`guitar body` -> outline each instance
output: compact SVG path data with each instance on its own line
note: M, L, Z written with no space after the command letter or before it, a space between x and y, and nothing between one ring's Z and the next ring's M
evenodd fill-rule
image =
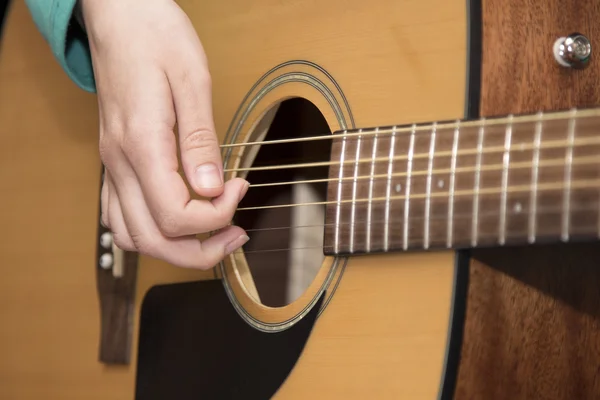
M472 253L443 250L322 257L323 211L318 205L305 212L268 209L236 215L236 222L254 231L246 248L209 272L185 270L143 256L138 259L137 282L132 296L131 361L120 366L98 362L101 323L96 270L100 163L97 148L97 114L95 97L79 90L64 76L33 24L23 3L16 1L9 10L2 39L0 66L0 177L3 184L0 217L4 231L0 248L0 399L132 399L136 394L141 307L151 287L191 281L219 282L233 319L268 338L298 329L310 316L309 333L287 378L274 383L276 399L433 399L441 397L500 399L513 398L591 399L600 389L596 371L600 349L598 273L594 268L600 254L594 244L476 250ZM593 1L569 2L471 1L305 1L293 2L232 0L212 3L181 0L205 47L213 79L214 118L221 143L227 145L300 136L328 135L350 129L464 119L592 106L600 103L598 63L580 71L559 66L552 56L552 45L558 37L581 31L593 44L600 42L599 8ZM312 180L314 176L281 171L267 177L251 167L325 160L329 156L328 139L311 146L296 144L275 151L268 147L223 147L227 176L246 175L253 185L276 180ZM312 203L325 200L324 185L253 186L241 207L291 203ZM228 343L237 342L236 332L225 332L226 323L203 320L204 329L223 333ZM320 225L304 234L289 229L286 234L273 233L273 226ZM310 250L266 253L260 250L265 246ZM208 339L200 344L209 349L215 344ZM209 367L216 360L202 359ZM210 297L201 307L211 307Z

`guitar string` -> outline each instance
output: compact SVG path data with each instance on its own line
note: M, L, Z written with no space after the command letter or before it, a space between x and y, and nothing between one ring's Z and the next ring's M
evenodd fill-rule
M376 163L374 164L387 163L391 161L403 161L408 159L408 154L403 154L391 158L386 156L384 157L353 159L346 159L343 161L327 161L306 163L288 164L264 166L224 169L224 172L276 171L303 168L308 168L345 165L349 164ZM508 148L508 152L530 150L537 149L544 150L556 148L562 148L567 145L570 147L576 147L596 145L600 145L600 137L589 137L569 141L565 140L549 140L542 144L537 145L533 142L519 143ZM456 151L456 156L475 155L481 152L482 155L488 155L496 153L503 153L507 150L504 145L499 145L480 150L475 147ZM413 153L413 159L421 159L430 157L429 152ZM438 158L453 155L452 151L437 151L434 156Z
M333 248L335 246L329 245L323 245L319 246L309 246L287 247L268 249L245 250L243 247L235 250L233 254L238 253L249 254L266 253L303 250L315 250L317 249L324 250ZM558 239L560 238L560 234L553 230L537 230L536 237L554 236ZM527 231L524 227L523 232L511 232L507 234L507 239L516 238L522 238L524 243L527 239ZM486 239L496 239L498 236L497 232L478 232L478 237L479 241L483 241ZM415 238L410 240L409 248L418 249L423 249L423 238ZM448 248L445 244L446 236L447 236L445 231L440 234L431 236L429 240L444 242L444 246L440 246L437 248ZM402 251L400 244L395 251L399 252ZM590 229L590 233L596 234L595 226L592 233ZM349 252L345 252L342 254L350 254Z
M318 249L323 250L333 248L333 245L324 245L318 246L304 246L267 249L246 250L242 247L235 250L233 254L237 253L250 254L266 253L303 250L314 250ZM560 234L555 230L543 230L538 229L536 233L536 237L552 236L553 235L559 238ZM527 240L527 228L523 228L521 232L511 232L506 235L508 239L522 236L523 240ZM498 237L497 232L478 232L478 238L480 242L483 239L490 238L494 239ZM434 234L430 236L430 240L444 242L447 235L445 230L438 235ZM422 248L423 238L412 238L409 243L415 243L408 248ZM538 213L538 216L547 216L557 212L548 209ZM455 216L454 220L461 219L468 219L470 215L461 214ZM517 215L524 215L515 211L507 212L507 217L513 217ZM596 233L596 227L594 223L594 226L590 233ZM445 219L444 215L436 219ZM413 218L418 221L424 218ZM396 251L401 251L400 245ZM597 210L594 207L593 211ZM446 248L444 243L444 248Z
M258 232L279 231L294 230L314 228L322 228L351 225L351 222L342 222L338 224L334 223L329 223L305 225L294 225L262 228L244 229L248 233ZM539 212L536 212L536 215L540 216L544 214L548 215L562 213L563 207L544 207L538 208ZM507 211L507 216L527 216L531 213L523 210L521 202L519 207L514 207ZM491 211L487 212L479 212L479 219L499 216L499 212ZM455 213L453 219L473 219L472 212L467 213ZM408 220L412 223L417 223L421 224L426 218L421 215L410 216ZM575 211L582 212L599 211L597 206L590 207L580 207ZM447 214L442 215L431 215L430 220L443 221L447 220ZM370 225L380 225L386 223L385 219L371 220ZM367 224L367 220L363 219L359 219L354 222L355 225ZM394 223L403 223L405 219L401 217L394 220Z
M341 133L335 135L328 133L317 136L302 137L290 139L284 139L265 141L238 143L221 144L219 147L223 149L241 147L241 148L261 145L282 144L336 139L360 136L371 136L389 133L408 133L422 131L432 131L434 124L438 130L449 129L474 127L478 128L482 126L487 127L506 124L510 122L512 125L533 122L561 121L575 119L580 119L600 116L600 108L595 108L586 110L576 109L568 111L545 114L541 113L520 116L501 118L470 120L458 120L451 122L424 123L406 124L393 126L379 127L363 128L358 131L352 129L349 133L347 129Z
M236 249L232 254L240 253L247 254L267 253L289 251L318 249L323 250L335 247L331 245L328 246L324 245L322 246L307 246L270 249L245 250L241 248ZM409 249L423 249L423 239L413 239L409 244ZM481 239L496 239L498 235L494 232L484 233L479 232L478 237L479 241L485 241ZM446 233L444 232L439 238L440 242L444 242L446 239ZM513 233L507 234L507 238L509 239L520 236L516 234ZM404 252L400 244L393 252ZM524 243L527 239L527 232L523 232L522 235ZM552 231L548 235L555 235L558 239L561 235L556 233L556 232ZM439 239L435 236L431 236L430 241L436 241ZM545 236L543 232L539 233L539 230L537 236L540 237ZM445 243L441 246L437 247L447 249ZM350 252L344 252L341 254L351 254ZM411 246L411 243L415 243Z
M358 203L369 202L378 202L392 200L405 200L407 195L398 195L398 196L349 199L311 202L285 204L262 206L253 206L237 208L237 211L242 211L266 209L288 208L306 206L336 204ZM478 195L509 193L530 192L532 186L529 184L525 185L519 185L509 186L505 188L479 188ZM570 182L571 190L578 189L596 189L600 188L600 179L591 180L578 180ZM429 194L416 193L408 195L408 200L419 199L445 197L449 197L450 192L436 192ZM539 183L536 185L538 193L542 191L563 190L564 184L546 183ZM476 191L467 188L466 190L452 191L452 196L472 196Z
M274 182L255 184L250 184L250 186L255 188L287 185L317 183L361 180L368 179L372 179L377 180L390 177L395 178L408 176L407 172L399 172L389 175L386 173L370 175L360 175L356 177L350 176L346 176L342 178L327 178L303 180ZM492 164L479 167L474 166L450 168L438 169L431 170L432 175L440 174L459 173L463 173L479 171L489 172L490 171L503 170L503 164ZM563 167L566 161L563 157L540 161L536 165L539 167ZM597 156L580 156L573 159L572 165L582 165L597 164L599 161ZM509 171L518 169L531 168L534 163L527 161L515 162L509 165ZM429 170L416 170L411 172L411 176L429 175Z

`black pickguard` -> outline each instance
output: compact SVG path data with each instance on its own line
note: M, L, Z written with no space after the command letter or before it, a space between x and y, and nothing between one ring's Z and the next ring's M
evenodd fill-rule
M248 325L236 312L225 293L222 282L215 280L162 285L153 287L144 298L141 313L135 399L139 400L172 399L182 400L195 399L226 399L263 400L271 398L289 375L300 356L309 337L322 301L322 296L313 309L298 323L286 331L275 333L264 333Z

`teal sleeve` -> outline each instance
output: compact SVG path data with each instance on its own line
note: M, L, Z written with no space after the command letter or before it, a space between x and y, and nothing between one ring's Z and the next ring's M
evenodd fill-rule
M88 40L84 30L74 17L74 10L77 0L25 0L34 21L42 35L49 44L52 51L57 60L69 77L81 88L89 92L96 92L95 83Z

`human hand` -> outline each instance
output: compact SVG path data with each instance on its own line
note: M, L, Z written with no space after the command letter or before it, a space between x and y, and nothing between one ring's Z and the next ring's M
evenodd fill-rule
M248 182L242 179L234 179L224 183L221 157L212 115L210 76L204 51L191 22L173 0L80 0L90 45L97 88L100 125L100 155L105 168L105 178L101 190L102 222L112 230L114 243L123 250L135 251L161 259L178 266L205 269L211 268L227 255L244 244L248 239L243 229L229 224L236 208L248 189ZM187 182L196 193L211 200L192 199L184 181L178 172L177 143L174 127L177 122L181 160ZM220 231L201 243L194 235L214 230Z

